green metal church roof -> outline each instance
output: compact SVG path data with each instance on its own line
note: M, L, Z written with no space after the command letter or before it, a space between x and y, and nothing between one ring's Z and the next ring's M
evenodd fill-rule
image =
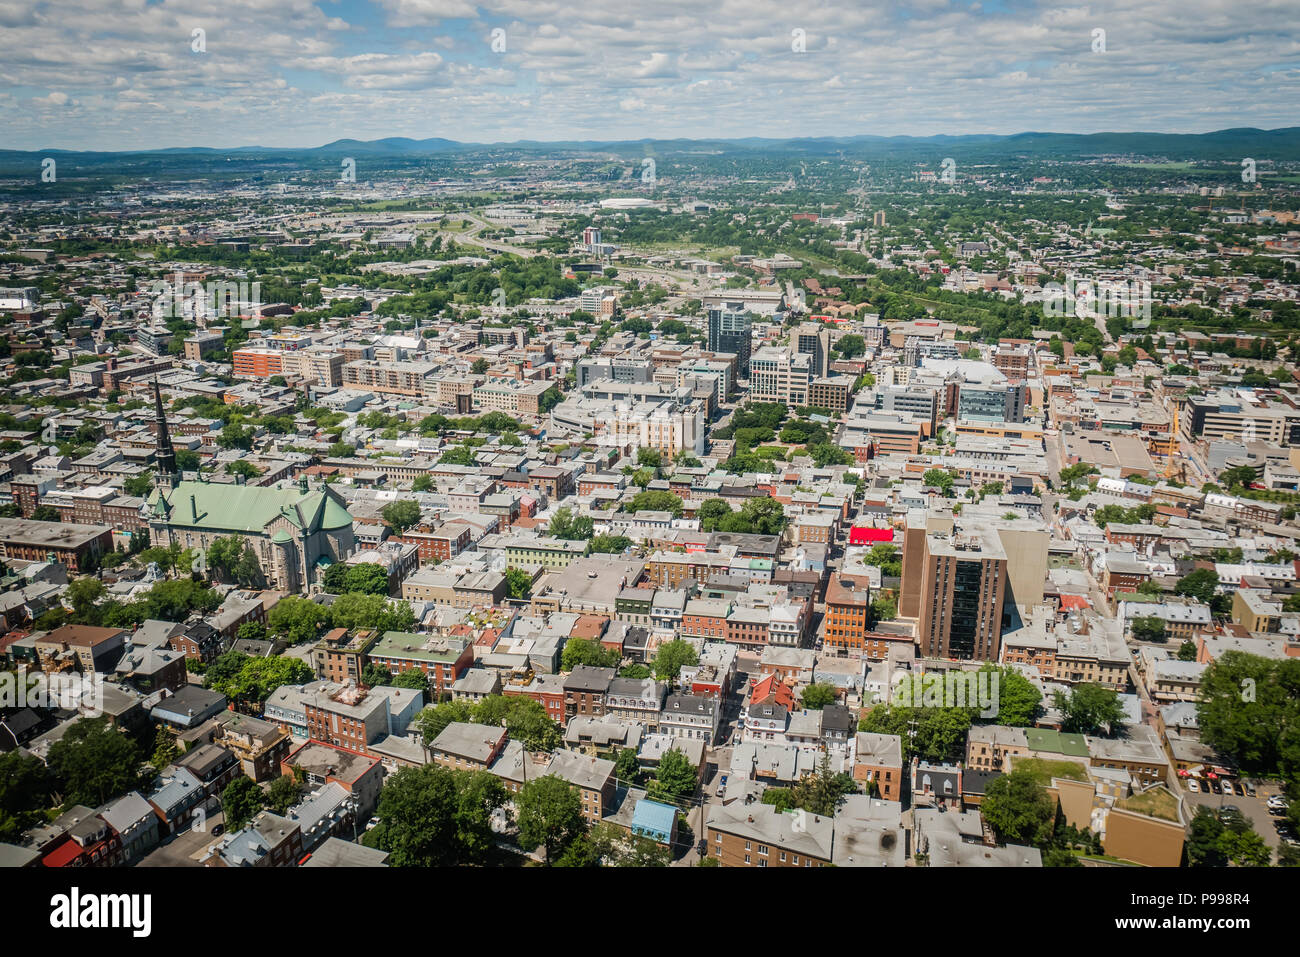
M295 527L304 532L341 529L351 525L352 517L343 506L322 490L303 492L298 486L288 483L267 487L184 481L164 497L157 490L151 502L155 515L165 515L172 526L218 531L259 533L275 518L283 516Z

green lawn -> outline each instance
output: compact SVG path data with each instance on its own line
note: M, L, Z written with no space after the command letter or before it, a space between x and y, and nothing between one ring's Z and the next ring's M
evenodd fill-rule
M1115 804L1117 808L1147 815L1152 817L1177 823L1179 819L1178 814L1178 799L1166 790L1159 788L1153 788L1141 794L1134 795Z
M1014 771L1028 771L1043 786L1050 785L1052 778L1060 778L1087 783L1089 779L1085 766L1075 761L1035 758L1019 758L1012 756L1012 767Z

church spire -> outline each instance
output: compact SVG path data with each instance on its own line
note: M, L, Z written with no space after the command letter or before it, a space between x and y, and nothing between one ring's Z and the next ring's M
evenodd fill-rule
M158 475L158 484L160 489L165 486L169 489L174 488L177 480L176 456L170 438L169 431L162 403L158 381L156 376L153 381L157 432L156 453L155 457Z

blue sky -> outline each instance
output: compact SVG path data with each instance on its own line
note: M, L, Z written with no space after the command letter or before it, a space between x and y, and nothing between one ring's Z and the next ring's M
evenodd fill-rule
M636 5L625 0L188 0L0 0L0 116L8 148L133 149L179 146L315 146L341 137L430 136L484 142L532 139L972 133L1132 130L1201 132L1230 126L1300 126L1300 4L1287 0L1240 4L1217 0L1124 0L1087 4L931 0L804 3L787 0L659 0ZM193 30L203 29L205 50L194 51Z

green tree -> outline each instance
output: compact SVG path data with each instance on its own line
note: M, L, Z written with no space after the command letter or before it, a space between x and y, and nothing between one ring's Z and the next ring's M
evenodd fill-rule
M309 599L290 595L280 599L269 611L267 617L267 626L270 633L285 637L293 644L314 640L320 632L330 621L330 611L323 606Z
M677 639L660 644L651 666L656 679L662 681L676 681L682 666L697 664L699 660L697 650L687 642Z
M151 477L147 474L127 478L123 483L123 490L128 495L144 498L148 496L153 486Z
M254 478L262 474L260 470L250 462L243 459L226 464L226 471L230 474L242 477L246 479Z
M532 589L533 579L531 575L522 569L512 568L507 568L505 574L508 596L514 599L523 599L528 597Z
M1042 846L1051 839L1056 812L1055 802L1032 774L1026 771L1013 771L995 779L988 784L981 806L981 814L1001 840L1008 843Z
M566 507L557 510L549 525L548 531L551 536L558 539L578 541L590 539L594 535L593 520L588 516L581 516L575 517L571 509Z
M817 772L805 776L790 790L788 798L790 805L816 815L832 816L844 796L858 790L851 776L843 773L835 773L831 770L828 753L823 751Z
M450 448L439 458L439 464L454 465L460 465L473 468L477 463L477 455L474 449L467 445L462 444Z
M189 578L157 582L144 596L140 603L145 617L175 622L184 621L193 612L210 613L219 607L222 600L220 594L210 588L206 582L196 582Z
M389 577L387 569L376 563L359 563L348 568L344 578L345 591L374 595L389 595Z
M281 775L271 782L266 791L265 796L266 806L276 814L283 815L292 807L300 801L302 794L302 787L292 775Z
M1133 640L1145 642L1165 642L1167 637L1165 623L1161 618L1154 616L1134 618L1131 625Z
M732 514L732 510L727 502L721 499L716 498L704 501L697 511L696 516L701 524L701 530L707 532L715 530L719 521L727 516Z
M471 722L473 718L473 710L470 704L463 700L458 699L440 703L422 710L414 721L426 745L431 744L448 725L457 722Z
M603 647L597 640L578 638L569 638L565 643L561 658L561 666L564 671L571 671L580 664L596 667L616 667L621 661L621 655L617 650Z
M254 657L228 652L215 661L206 676L208 687L223 694L237 706L259 708L272 692L284 685L303 684L313 679L314 675L310 667L302 660L286 656ZM230 656L228 663L222 661Z
M101 582L93 578L82 578L70 583L64 595L65 600L73 606L73 616L79 624L98 625L101 613L96 604L108 591Z
M420 519L420 508L418 503L412 500L397 500L385 506L381 511L382 517L399 535L418 523Z
M641 779L641 770L636 749L632 748L624 748L619 751L615 760L615 774L621 785L632 786L639 784Z
M998 713L993 720L996 724L1015 727L1032 727L1041 709L1042 694L1023 674L1012 668L997 668L991 665L985 665L980 672L997 673L997 689Z
M224 426L218 436L218 446L227 449L237 449L248 451L252 449L254 438L254 428L235 423L231 423Z
M350 566L340 563L334 563L327 567L321 579L321 584L324 591L331 594L340 594L346 590L346 576Z
M963 708L914 708L891 704L875 706L859 719L859 730L864 731L899 735L903 743L904 759L909 760L914 753L926 761L939 762L957 760L963 752L967 736L972 722L970 710Z
M51 801L51 772L40 759L21 750L0 753L0 841L16 844L26 829L45 820L41 812Z
M635 543L629 537L618 535L596 535L590 539L589 553L594 554L622 554Z
M668 511L675 517L680 517L683 511L683 503L680 497L670 492L662 491L643 491L632 498L626 505L626 511L633 513L641 511Z
M420 669L412 667L403 670L397 675L392 677L389 683L394 687L420 691L427 695L430 691L428 675Z
M265 797L260 787L251 779L242 775L235 778L227 785L222 794L221 805L227 831L233 832L245 827L265 806Z
M653 778L648 787L647 794L650 799L675 805L693 795L698 783L698 770L680 750L673 749L664 753L661 757Z
M553 863L565 849L585 832L585 824L580 801L574 788L565 781L552 774L531 780L520 789L515 801L517 812L516 818L519 832L518 845L527 852L543 847L547 864Z
M58 741L50 746L46 762L66 803L97 807L137 786L139 777L140 754L134 742L106 718L82 718L75 722Z
M834 686L829 684L813 683L804 688L801 695L801 702L804 708L810 710L822 710L825 706L836 703L837 695Z
M61 522L61 515L57 508L49 505L38 505L32 512L31 519L36 521L53 522Z
M950 473L941 469L933 468L925 471L922 477L923 485L938 488L945 497L950 497L955 480Z
M1228 858L1220 841L1224 829L1222 824L1210 809L1202 806L1197 808L1189 827L1186 848L1188 864L1192 867L1220 867L1227 866Z
M431 764L418 767L402 768L386 781L381 794L378 812L380 823L374 830L374 844L390 853L390 865L402 867L431 867L480 865L486 862L495 842L491 825L492 815L506 804L507 795L500 779L486 771L460 772Z
M1217 573L1209 569L1196 569L1180 579L1175 588L1175 594L1182 596L1192 597L1204 604L1214 606L1219 578Z
M1062 713L1062 731L1090 735L1114 734L1124 719L1124 709L1115 690L1091 683L1081 683L1074 686L1068 695L1058 691L1054 697L1055 708Z
M155 734L153 755L150 761L153 767L160 771L172 763L181 755L172 735L166 727L160 726Z
M864 355L866 351L865 341L861 335L849 334L840 338L834 347L834 351L838 352L842 357L849 359Z
M495 727L504 726L512 739L520 741L531 751L550 752L559 747L563 739L559 728L540 702L521 696L489 695L476 704L472 710L471 721Z
M347 592L337 597L329 609L330 624L347 629L365 628L382 632L393 631L410 632L415 624L414 613L409 602L399 600L391 601L384 595L373 595L356 592Z
M1229 756L1242 770L1263 775L1277 775L1291 782L1300 776L1300 659L1286 658L1275 660L1230 650L1211 663L1202 675L1197 711L1202 740L1211 747Z

